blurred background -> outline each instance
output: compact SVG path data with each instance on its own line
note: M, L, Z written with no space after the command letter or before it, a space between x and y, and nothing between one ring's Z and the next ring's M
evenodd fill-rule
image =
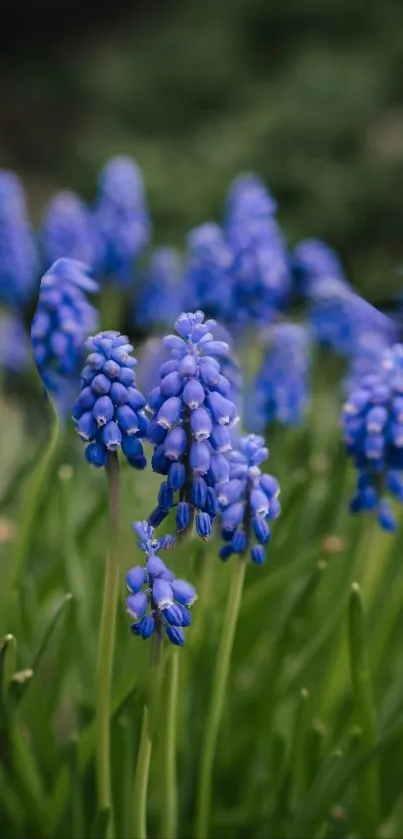
M401 281L403 213L403 4L398 0L369 4L359 0L305 0L230 0L195 2L152 0L146 4L122 0L106 6L60 0L56 14L45 1L15 3L9 0L2 4L2 25L0 33L0 166L15 169L26 185L33 219L39 221L43 204L56 188L71 188L92 199L96 173L110 155L122 152L134 156L143 169L154 230L154 243L182 244L187 230L208 218L219 219L229 181L241 171L254 170L262 176L280 204L279 220L291 244L306 236L322 237L340 252L348 279L373 302L382 304L395 297Z

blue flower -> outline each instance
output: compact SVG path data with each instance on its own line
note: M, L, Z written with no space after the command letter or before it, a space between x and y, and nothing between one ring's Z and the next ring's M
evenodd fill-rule
M20 372L24 370L29 366L30 360L30 354L29 339L23 323L18 317L11 314L2 313L0 316L0 366L6 370L12 372Z
M86 292L96 292L99 286L89 277L87 266L75 260L66 258L57 260L42 277L36 311L32 322L31 335L35 363L46 388L55 399L59 409L64 413L70 394L71 385L75 386L82 361L85 337L97 326L97 313L86 297Z
M167 477L160 489L157 507L150 516L150 521L155 527L166 517L173 506L177 507L177 530L186 530L191 526L196 513L196 530L202 538L208 538L211 528L211 522L217 511L217 505L214 489L216 482L229 473L226 454L231 447L229 427L237 421L237 410L230 397L230 384L221 371L218 358L228 355L229 347L225 342L215 340L210 330L215 326L214 321L204 321L204 314L199 311L195 313L182 313L175 323L176 335L170 335L163 339L172 357L160 367L160 384L151 391L148 398L148 406L152 416L148 430L148 438L155 446L152 462L153 470Z
M324 242L314 239L306 239L299 242L294 250L292 259L294 274L297 286L301 293L310 297L314 291L316 286L324 280L333 278L346 282L342 265L337 253Z
M274 421L287 425L298 425L303 421L310 398L309 385L309 375L311 363L310 340L309 332L304 326L290 323L280 323L270 329L268 343L261 367L255 380L253 397L247 404L249 426L257 431L261 431Z
M272 475L261 473L260 464L268 458L268 451L264 444L264 439L256 435L247 435L239 439L238 447L229 454L230 468L229 479L218 484L217 495L221 511L222 533L225 543L220 552L220 559L227 560L233 553L244 554L249 551L253 563L260 565L265 561L265 546L271 538L269 522L277 518L280 513L280 505L278 499L280 489L277 481Z
M126 337L115 331L105 331L87 339L85 345L90 351L87 362L81 374L81 387L80 394L73 407L73 418L76 424L77 431L83 442L88 443L85 453L87 461L96 467L106 466L108 452L122 451L130 465L141 470L146 464L141 439L145 436L147 429L147 420L144 413L145 399L136 386L134 368L138 361L131 355L133 348Z
M145 198L141 170L131 158L123 156L117 156L110 159L100 173L97 198L94 210L94 219L101 238L103 249L103 274L126 286L131 284L134 262L149 241L151 224Z
M160 247L152 254L140 293L136 298L133 307L133 321L141 330L149 330L161 325L165 325L171 323L181 311L181 261L179 255L175 249L170 247Z
M61 257L70 257L86 263L95 272L99 266L101 241L92 216L89 209L79 197L69 190L55 194L46 207L41 232L41 239L47 266Z
M187 239L188 253L188 259L184 281L184 305L190 308L200 308L208 314L226 320L230 320L233 312L233 270L235 256L229 244L226 240L224 232L220 226L211 222L206 222L190 232Z
M356 513L365 510L373 511L377 516L380 526L386 530L396 530L396 523L388 500L385 496L387 492L403 504L403 344L396 344L393 348L387 349L373 371L355 383L344 406L342 416L343 435L348 454L352 459L357 471L357 480L356 493L349 504L351 512Z
M14 174L5 170L0 170L0 301L14 307L25 304L34 289L38 274L39 262L34 233L28 217L25 195L19 180Z
M133 527L137 535L139 547L146 555L146 566L135 566L126 573L126 582L130 593L126 601L126 610L133 621L131 628L134 634L146 640L154 634L161 640L165 638L175 645L182 646L185 642L184 629L192 623L190 610L197 597L195 588L189 583L175 577L155 551L165 550L173 546L175 539L171 536L155 539L153 527L146 521L133 523Z
M237 178L230 188L227 204L227 212L225 230L228 243L234 255L233 278L233 318L243 323L252 322L265 325L279 311L283 310L290 296L292 289L292 278L288 255L283 235L275 218L276 204L259 179L253 175L245 175Z

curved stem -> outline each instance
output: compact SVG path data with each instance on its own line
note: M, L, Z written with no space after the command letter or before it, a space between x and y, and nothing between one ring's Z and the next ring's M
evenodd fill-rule
M161 839L175 839L177 831L177 816L178 802L176 760L177 720L178 693L179 657L177 651L173 650L168 661L167 668L166 716L164 732L165 736L164 751L164 759L163 810L161 828Z
M101 620L100 625L96 682L96 766L98 807L100 811L110 811L112 806L111 791L110 748L111 685L112 679L116 621L116 611L118 598L120 570L118 552L119 506L119 469L117 453L109 453L106 471L108 483L110 518L110 541L106 563Z
M222 716L236 626L240 605L246 566L245 558L241 557L233 567L231 583L227 601L225 616L215 668L211 698L203 744L197 806L196 823L196 839L206 839L208 832L211 803L212 775L219 728Z
M48 471L56 451L59 439L60 426L55 408L50 401L52 409L52 419L49 439L42 456L36 464L27 481L17 532L13 560L9 565L9 571L4 581L2 592L3 608L3 619L6 624L10 602L12 592L23 572L32 543L33 532L36 525L37 513L43 496L43 492Z
M134 839L146 839L147 835L147 825L146 821L147 811L147 797L150 765L152 744L150 731L148 710L145 705L143 713L143 718L139 750L135 775L133 809L133 815Z

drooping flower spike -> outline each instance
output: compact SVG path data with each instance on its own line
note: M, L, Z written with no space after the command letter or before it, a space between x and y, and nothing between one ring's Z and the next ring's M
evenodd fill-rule
M204 313L182 313L175 323L176 335L169 335L163 340L172 357L160 369L160 384L150 392L147 403L153 415L148 430L148 438L155 446L152 462L153 470L168 478L161 484L157 507L150 516L150 522L156 527L175 505L178 531L190 529L195 513L197 533L204 539L210 536L212 519L217 514L217 502L214 488L217 482L228 478L229 470L226 456L231 447L230 427L237 421L237 410L230 398L231 385L221 372L218 358L229 353L228 343L214 340L211 330L215 325L215 321L204 321Z
M141 440L147 433L147 420L144 412L145 400L141 392L137 389L134 369L137 363L132 354L133 347L129 343L128 338L116 331L105 331L87 339L85 345L90 351L86 365L81 372L81 390L73 408L73 418L76 424L78 434L84 442L89 444L85 451L86 460L97 468L106 466L108 452L121 451L131 466L142 470L146 465L146 461Z
M149 241L151 225L145 198L142 174L137 164L129 157L118 155L110 159L100 173L98 187L98 193L94 210L94 220L101 239L103 251L102 273L107 277L113 279L124 286L129 286L131 282L134 262Z
M258 565L262 565L266 557L265 547L272 537L269 523L280 515L280 505L278 499L280 489L278 482L272 475L261 472L260 464L268 458L268 452L262 437L252 434L240 438L237 448L229 453L230 469L229 481L220 483L217 487L217 495L221 511L222 535L226 543L220 550L220 559L227 560L232 554L244 554L249 551L252 562Z
M275 421L287 425L295 426L303 421L309 401L309 377L311 362L311 338L308 330L303 325L288 323L280 323L271 328L262 364L255 381L253 397L247 405L249 427L259 432Z
M190 625L191 621L190 609L197 597L194 587L183 580L176 578L156 552L171 548L175 541L173 536L165 536L160 539L154 537L153 526L144 521L134 523L133 528L138 538L138 545L146 556L146 566L135 566L126 573L126 582L130 593L126 601L126 610L133 621L131 628L133 633L147 640L154 634L161 639L166 638L174 645L181 646L185 643L184 628Z
M32 322L31 335L35 363L46 388L54 399L63 413L67 406L71 410L72 399L69 406L65 405L72 386L76 386L83 357L84 342L89 333L97 327L98 316L96 310L87 300L86 292L97 292L98 286L88 274L88 267L75 259L62 258L56 261L42 277L36 311Z
M371 511L375 514L381 527L385 530L392 531L396 530L396 521L386 493L390 493L398 502L403 503L403 344L397 344L390 349L387 349L371 374L365 375L360 381L356 381L343 408L342 421L344 442L358 472L356 493L349 504L351 512Z
M28 216L25 195L20 181L13 173L6 170L0 170L0 301L12 307L19 307L27 302L34 288L39 272L39 261L34 232Z
M101 258L101 241L92 215L89 209L79 196L67 190L56 193L48 203L45 211L40 235L46 264L50 265L60 257L70 257L81 261L89 266L96 274Z

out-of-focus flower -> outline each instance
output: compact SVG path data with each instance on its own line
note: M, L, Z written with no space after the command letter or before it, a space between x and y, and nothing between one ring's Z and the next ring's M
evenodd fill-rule
M83 356L85 338L97 325L97 311L87 300L86 292L97 292L98 286L89 275L87 266L76 260L66 258L57 260L42 277L37 307L31 327L31 335L34 358L40 375L46 388L55 400L59 410L63 413L72 405L67 405L71 395L71 387L76 385Z
M6 313L0 313L0 366L11 372L20 372L28 367L30 360L30 350L29 339L23 323L20 318L12 314Z
M148 268L145 274L140 292L135 300L133 308L133 321L141 330L151 330L156 327L172 323L181 311L181 303L182 291L180 282L182 270L181 260L177 251L170 247L160 247L152 254Z
M162 639L167 638L173 645L182 646L185 642L184 629L191 624L190 609L197 597L195 588L189 583L175 577L156 552L170 548L174 543L174 538L166 535L160 539L154 537L153 527L145 521L133 523L133 528L137 534L139 546L146 556L146 566L135 566L126 573L126 582L130 593L126 601L126 610L133 621L131 628L134 634L146 639L154 635Z
M92 214L84 202L71 191L63 191L54 195L45 209L41 232L41 238L46 264L49 265L61 257L68 257L80 260L96 272L100 261L100 237L97 231Z
M147 420L144 412L145 400L141 392L137 390L134 369L138 361L131 355L133 348L129 343L127 337L115 331L105 331L87 339L85 345L90 351L86 365L82 371L80 394L73 407L73 418L76 423L77 431L83 442L88 443L85 452L86 460L96 467L106 466L108 453L121 450L131 466L142 470L146 465L141 439L145 436L147 429Z
M268 522L277 518L280 513L280 505L278 499L280 489L277 480L271 475L262 473L259 465L268 458L268 451L264 444L264 439L256 435L247 435L239 439L238 447L229 454L230 469L229 480L220 482L217 487L217 495L222 515L222 534L226 544L220 549L220 558L225 561L233 554L244 554L249 551L252 562L260 566L266 559L265 547L271 539L271 530Z
M225 225L226 237L234 257L233 272L233 318L244 323L251 322L266 325L278 311L282 310L289 298L292 288L292 275L290 270L289 259L283 235L275 217L276 204L259 179L252 174L238 177L231 186L227 200L227 211Z
M98 185L98 194L94 210L94 219L100 235L103 250L102 273L107 277L115 280L123 286L131 285L134 262L149 241L151 225L145 198L143 180L140 168L130 157L117 156L110 159L100 173Z
M385 351L380 361L374 368L373 372L364 376L351 390L343 409L342 417L343 435L348 454L352 459L358 474L356 492L350 504L350 510L354 513L367 510L376 514L380 526L386 530L396 530L396 522L389 502L386 496L388 492L403 504L403 344L397 344Z
M233 313L233 272L235 256L220 225L210 222L206 222L190 232L187 239L188 251L188 259L184 281L184 304L191 309L200 308L209 315L229 321Z
M35 286L39 268L39 262L34 233L28 217L25 194L18 178L11 172L4 170L0 170L0 301L12 307L23 305L29 298Z
M167 477L160 487L157 507L150 516L150 521L155 527L166 517L172 507L176 506L177 527L180 532L191 527L196 512L196 530L203 539L210 536L212 519L218 510L214 487L217 482L228 477L227 453L231 448L230 427L237 421L237 410L230 397L231 385L221 371L218 358L228 355L229 347L225 342L215 340L211 331L215 325L215 321L205 321L203 312L182 313L175 323L176 334L164 337L164 344L170 351L170 359L160 367L160 384L151 391L148 398L148 406L153 415L148 430L148 438L155 446L152 461L153 470Z
M290 323L280 323L270 329L268 342L262 364L255 381L253 397L247 407L248 424L256 431L261 431L274 421L287 425L298 425L303 421L310 398L309 377L311 362L311 341L309 332L304 326Z
M309 297L314 292L316 285L329 278L337 279L346 282L342 265L337 253L324 242L312 238L300 241L294 249L292 257L293 269L297 287L301 293Z

